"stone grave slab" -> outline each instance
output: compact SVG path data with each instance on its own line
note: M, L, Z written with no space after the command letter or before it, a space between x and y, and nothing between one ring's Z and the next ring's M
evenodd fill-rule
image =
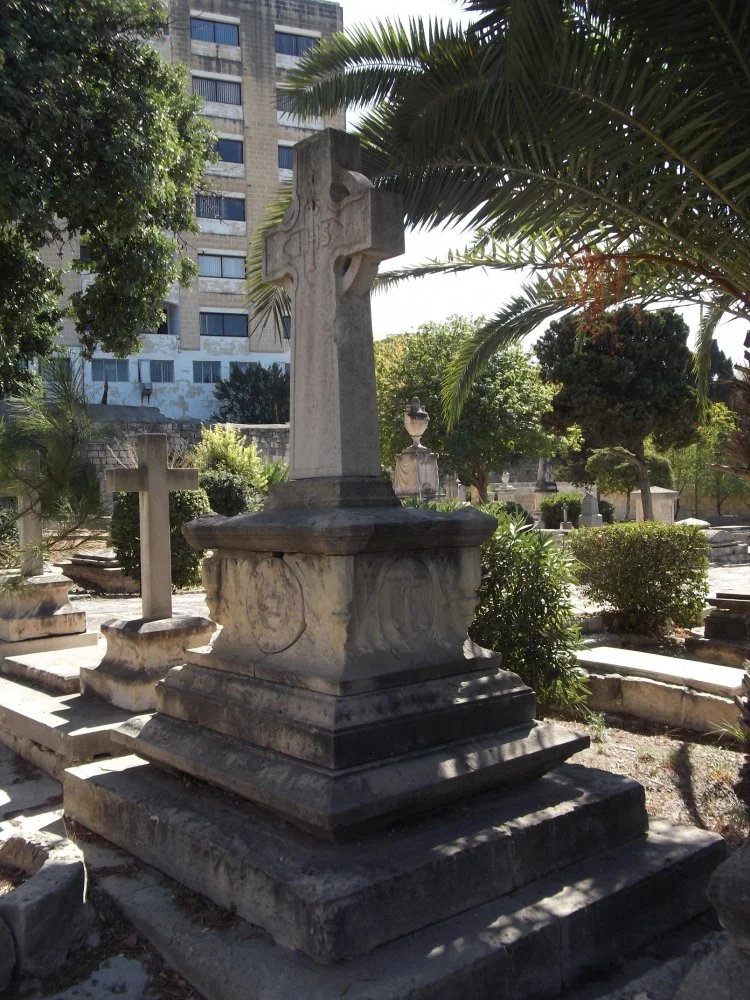
M78 693L80 689L80 675L82 670L96 667L104 656L105 646L97 643L68 650L57 650L6 657L0 668L3 675L31 683L48 691L67 693Z
M0 642L11 643L55 636L86 633L86 612L74 610L67 596L72 581L61 574L47 573L20 579L17 587L0 590Z
M630 714L653 721L676 725L700 732L709 733L724 725L736 723L737 710L735 699L742 690L743 671L700 661L651 654L629 649L601 646L577 653L579 665L587 671L590 691L589 705L594 708Z
M93 586L104 593L123 594L138 594L140 590L140 582L127 576L112 549L103 550L78 550L70 558L58 564L63 572L72 580L80 585Z

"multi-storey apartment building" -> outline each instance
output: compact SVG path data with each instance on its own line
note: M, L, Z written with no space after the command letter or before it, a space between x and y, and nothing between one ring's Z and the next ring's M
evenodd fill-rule
M153 405L172 418L209 418L215 408L214 383L229 376L233 365L289 363L288 342L269 329L251 333L252 313L245 290L245 262L249 238L284 183L292 181L291 146L324 125L321 120L296 120L286 113L277 93L278 83L310 46L344 26L341 5L323 0L170 0L170 30L157 46L166 60L188 65L192 90L204 99L203 111L216 129L219 161L207 168L205 192L195 198L200 234L187 237L188 250L197 260L199 276L188 290L175 287L165 303L166 322L156 331L145 332L139 356L120 360L101 352L90 361L82 360L73 323L67 320L61 336L74 364L82 364L88 397L99 403L106 383L109 404ZM68 270L64 278L69 293L91 278Z

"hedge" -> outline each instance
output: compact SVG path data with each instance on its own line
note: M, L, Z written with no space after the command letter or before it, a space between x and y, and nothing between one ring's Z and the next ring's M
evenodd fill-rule
M558 529L564 518L563 506L567 506L568 519L576 529L582 508L582 498L580 494L574 493L556 493L541 501L540 506L541 517L544 527L550 529Z
M211 507L205 490L199 490L169 492L169 501L172 586L177 589L198 585L201 581L202 550L198 550L189 545L181 531L182 525L198 517L211 513ZM119 493L114 504L111 528L111 541L119 561L127 575L141 580L139 500L137 493Z
M576 561L575 572L585 596L615 613L620 630L651 634L664 634L671 627L688 627L698 625L708 592L708 543L705 532L697 526L670 525L651 521L642 523L624 523L598 528L581 529L568 537L568 548Z

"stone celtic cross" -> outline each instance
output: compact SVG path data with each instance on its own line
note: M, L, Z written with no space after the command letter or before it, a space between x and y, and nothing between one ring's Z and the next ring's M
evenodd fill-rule
M169 505L169 491L197 489L198 485L198 472L194 469L169 469L167 462L167 439L165 434L141 434L137 440L138 467L133 468L106 469L106 487L108 491L139 492L142 616L152 620L172 618L171 559Z
M296 145L294 169L295 186L293 200L283 222L266 236L264 252L264 278L287 289L293 304L290 480L320 477L379 477L380 461L370 306L370 291L379 262L404 252L403 209L400 197L374 189L362 173L358 138L330 128Z

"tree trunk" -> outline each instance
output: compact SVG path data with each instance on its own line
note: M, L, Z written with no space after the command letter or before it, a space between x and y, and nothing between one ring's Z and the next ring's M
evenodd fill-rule
M482 470L482 472L474 473L470 481L471 485L476 489L479 496L479 500L481 504L487 504L488 474Z
M639 486L641 493L641 501L644 521L649 521L654 519L653 514L653 508L651 490L643 447L641 446L638 450L633 452L635 461L633 462L638 478Z

